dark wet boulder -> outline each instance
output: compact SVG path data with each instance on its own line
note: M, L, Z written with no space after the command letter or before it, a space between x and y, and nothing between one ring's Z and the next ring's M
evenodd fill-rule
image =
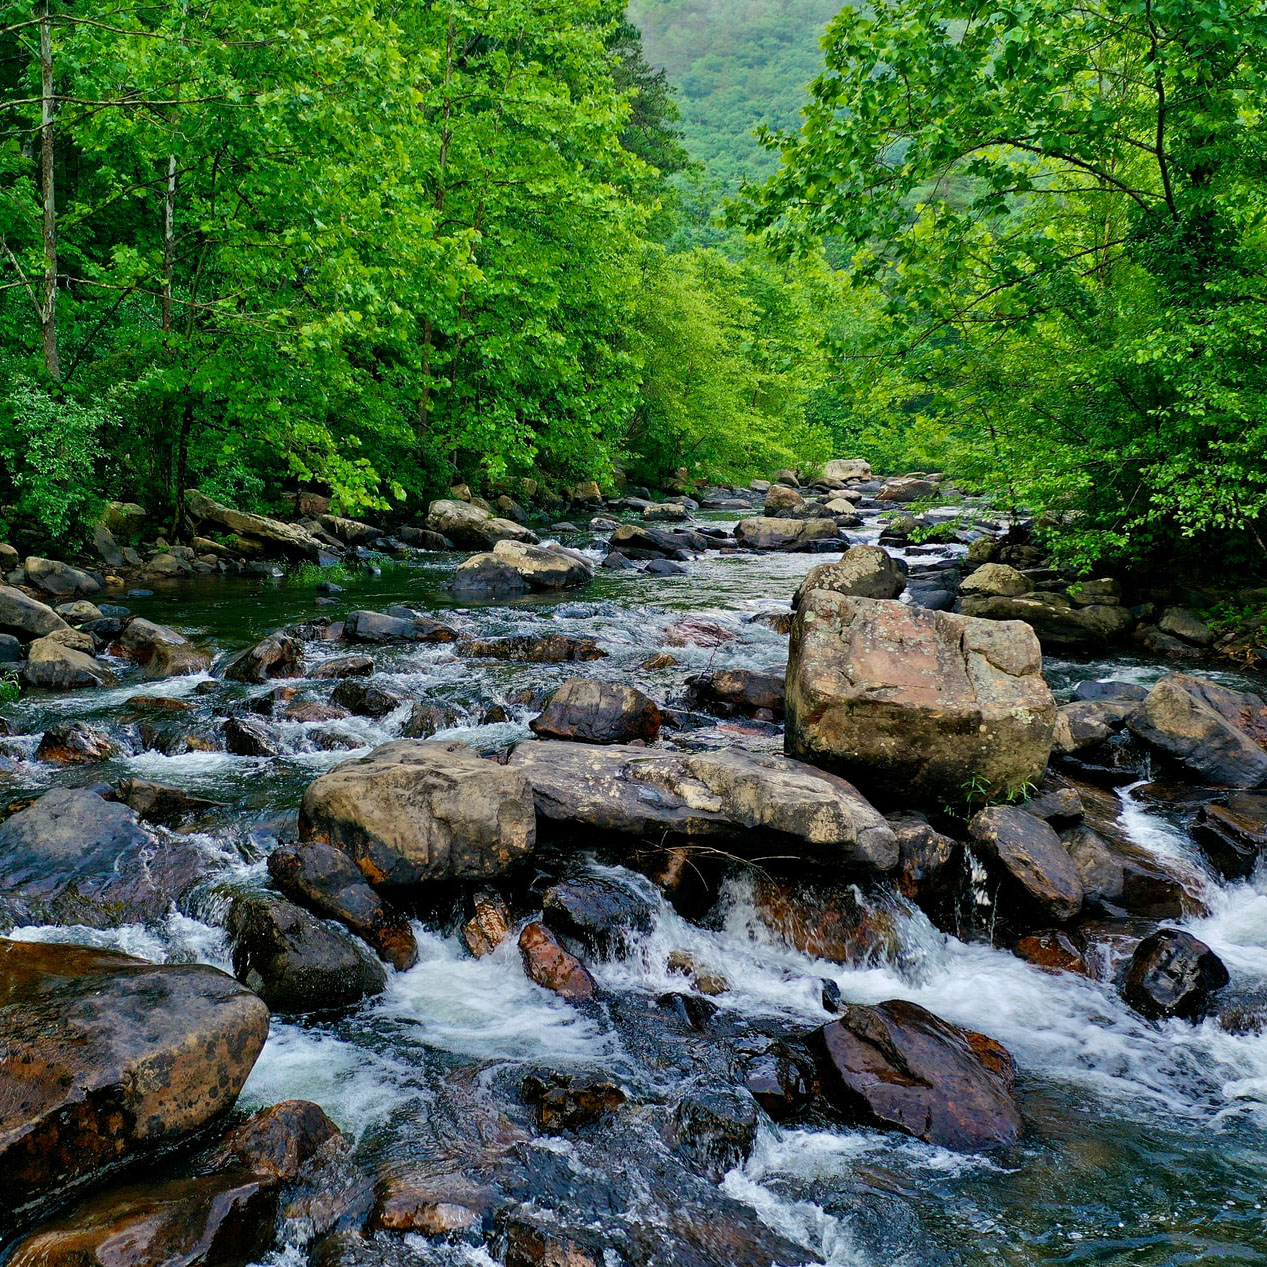
M1073 691L1074 700L1085 701L1114 700L1140 702L1146 698L1149 692L1147 688L1134 683L1111 680L1086 680L1076 684Z
M880 546L858 545L847 550L840 560L819 564L810 570L793 595L792 606L797 607L803 595L818 588L849 596L877 599L898 599L907 587L906 567Z
M1248 879L1267 846L1267 795L1238 792L1230 795L1226 806L1211 803L1201 806L1191 834L1219 874L1230 880Z
M416 964L418 953L416 939L408 920L388 904L372 889L348 854L330 845L310 841L297 844L293 849L277 849L268 858L268 870L275 884L287 897L322 916L338 920L373 948L381 959L402 971Z
M195 847L187 840L154 834L141 825L134 811L86 789L54 788L0 825L0 928L23 924L82 924L92 928L109 928L128 923L160 921L203 874L203 861Z
M781 1041L756 1041L744 1055L742 1062L744 1087L773 1121L784 1122L800 1117L810 1105L817 1079L812 1059L808 1052L793 1044Z
M522 772L484 760L463 744L401 740L385 744L364 758L344 763L310 784L303 797L300 816L300 838L328 843L350 854L370 883L406 886L458 879L480 879L500 874L532 853L537 835L532 790Z
M459 654L472 658L514 660L532 663L583 662L604 658L607 654L594 639L561 634L542 634L538 635L520 635L482 640L471 639L460 642L457 649Z
M371 546L386 535L383 531L363 522L328 513L324 513L317 517L320 528L342 544L352 546Z
M366 677L374 673L375 661L367 655L348 655L335 657L316 666L310 671L309 676L315 680L338 680L347 678Z
M263 1256L273 1243L278 1199L277 1184L239 1169L190 1178L172 1179L108 1190L75 1205L18 1242L6 1262L14 1267L193 1267L202 1263L219 1267L242 1267Z
M747 549L762 552L812 552L840 547L842 538L836 523L830 518L796 519L756 517L741 520L735 528L736 544Z
M1189 774L1208 784L1250 789L1267 784L1267 704L1256 694L1237 691L1189 674L1170 674L1158 681L1128 724L1135 735L1184 767Z
M319 1105L305 1100L289 1100L261 1109L228 1131L216 1146L206 1164L217 1167L240 1167L255 1175L291 1184L299 1179L311 1162L321 1154L344 1143L342 1133Z
M223 803L196 796L175 787L143 779L133 778L120 781L115 793L117 799L128 806L144 821L173 828L187 818L204 815L215 809L224 807Z
M240 981L259 995L274 1012L305 1013L346 1008L386 988L386 975L380 963L347 934L336 930L289 901L267 895L250 894L233 898L226 923L232 944L234 974Z
M991 1040L956 1027L911 1001L893 1000L874 1007L847 1004L842 1017L812 1034L807 1042L816 1058L824 1101L847 1123L901 1131L936 1145L967 1153L1016 1143L1022 1132L1021 1116L1011 1091L1012 1065L1006 1052Z
M431 552L440 552L452 550L454 544L441 534L430 530L413 526L405 526L399 529L398 535L401 541L411 548Z
M420 1233L432 1237L440 1237L480 1227L494 1203L493 1192L458 1173L437 1172L435 1167L396 1162L379 1168L368 1225L373 1230ZM389 1267L389 1259L375 1256L372 1267ZM335 1267L324 1257L319 1264L314 1259L314 1267ZM341 1257L338 1262L343 1267L352 1267L354 1260ZM375 1238L381 1248L385 1239ZM362 1242L368 1250L370 1242ZM402 1264L409 1261L402 1256Z
M610 550L618 553L628 559L649 559L657 557L680 559L687 557L690 553L706 550L708 546L707 539L698 533L688 532L665 531L638 524L622 524L613 531L609 544Z
M119 752L118 746L108 733L100 728L83 721L58 723L43 733L36 750L36 759L57 765L74 765L93 764L108 760Z
M783 673L743 669L725 669L710 671L689 677L686 682L688 703L694 707L723 717L744 717L777 720L783 716L785 704L785 679Z
M401 731L402 737L414 739L429 739L439 731L452 728L457 725L458 717L457 711L445 705L427 701L422 701L414 705Z
M541 737L593 744L625 743L636 739L651 741L657 737L661 723L660 710L654 700L632 686L575 677L566 682L549 697L540 715L528 723L533 732Z
M565 1074L542 1075L528 1074L521 1084L521 1094L525 1102L534 1109L535 1123L538 1129L553 1134L576 1130L595 1124L621 1107L628 1098L621 1089L609 1081L594 1080L584 1081Z
M1018 939L1013 948L1013 952L1018 957L1047 972L1068 972L1088 976L1093 975L1085 957L1084 948L1076 934L1062 929L1052 929L1026 935Z
M719 1182L727 1172L747 1160L755 1145L760 1115L755 1098L746 1088L720 1086L712 1088L699 1087L686 1092L674 1106L673 1135L678 1150L694 1170L712 1182Z
M276 757L281 750L278 740L266 724L254 717L230 717L223 728L225 750L233 755L257 757Z
M526 974L536 983L570 1001L589 1001L598 989L592 976L579 959L562 947L552 933L540 923L528 923L520 932L518 943Z
M1164 928L1140 942L1129 961L1122 987L1123 998L1135 1010L1149 1019L1178 1018L1197 1020L1206 1012L1212 994L1227 985L1230 979L1226 967L1208 946L1187 932L1172 928Z
M50 606L13 586L0 586L0 631L16 637L22 641L27 642L59 630L69 629L69 625Z
M27 658L20 671L20 680L26 688L60 691L111 685L115 682L115 676L107 667L86 651L66 644L61 639L60 630L32 641L27 650Z
M301 677L304 672L303 648L299 640L278 630L236 655L225 667L224 677L229 680L251 683L262 683L271 679Z
M457 639L457 632L438 621L415 615L394 615L356 609L348 614L343 623L342 640L354 643L385 644L408 642L451 642Z
M940 924L946 922L965 879L963 861L964 847L959 841L935 829L923 816L916 814L895 814L887 817L898 843L899 861L894 883L897 891L934 917L941 915Z
M348 678L339 682L331 696L332 703L355 715L382 719L405 703L405 697L395 691L370 681Z
M195 524L210 523L247 541L254 549L266 554L320 562L326 553L326 548L320 540L300 526L259 515L235 510L220 503L196 490L185 490L184 509Z
M1136 701L1103 699L1091 701L1075 701L1059 707L1053 734L1053 749L1060 753L1077 753L1104 743L1124 727L1140 706Z
M1041 653L1033 632L1020 623L979 621L950 613L926 611L897 602L854 598L816 589L803 597L792 629L787 679L786 753L856 780L866 789L906 803L960 798L966 785L973 782L997 795L1041 778L1049 759L1056 704L1041 673Z
M159 966L119 953L73 946L0 940L0 1028L7 1056L0 1064L0 1188L6 1195L0 1218L69 1184L127 1160L168 1147L219 1117L231 1107L268 1035L268 1012L263 1002L225 974L208 966Z
M1058 835L1049 824L1015 807L984 808L968 824L973 845L1001 885L1000 896L1008 905L1031 906L1059 923L1072 919L1081 909L1085 892L1078 871Z
M1107 834L1085 823L1063 832L1063 840L1083 884L1085 900L1109 911L1156 919L1203 912L1204 908L1199 895L1203 882L1197 867L1179 865L1173 858L1164 860L1118 832Z
M579 943L589 952L601 958L626 952L635 934L648 932L653 925L655 908L650 900L629 886L600 876L582 876L552 885L542 896L543 922L552 932Z
M679 576L688 574L687 568L681 564L668 559L650 559L646 564L644 570L648 575L667 576Z
M537 740L518 744L506 767L525 776L532 789L542 829L592 839L595 831L656 840L669 836L725 840L735 851L768 853L776 840L779 850L838 865L886 869L898 861L893 833L878 812L847 781L786 758L731 749L704 753L662 753L631 745L596 746Z

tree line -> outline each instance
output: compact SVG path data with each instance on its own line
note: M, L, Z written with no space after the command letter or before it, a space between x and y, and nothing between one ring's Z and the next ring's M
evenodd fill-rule
M778 266L756 252L670 251L676 211L667 178L687 166L670 85L648 65L617 0L261 0L29 0L0 7L0 534L81 537L106 498L134 499L177 520L181 490L195 486L232 502L268 510L288 487L322 487L347 514L416 507L455 481L511 487L524 476L556 490L585 479L655 481L682 466L695 478L739 478L830 455L831 439L806 406L827 375L818 318L838 280L828 269Z

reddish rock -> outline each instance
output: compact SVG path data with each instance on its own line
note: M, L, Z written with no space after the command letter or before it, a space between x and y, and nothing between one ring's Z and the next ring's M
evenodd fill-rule
M569 1076L557 1075L550 1078L528 1075L521 1084L524 1102L535 1108L536 1126L543 1131L556 1134L594 1124L623 1105L627 1097L618 1087L609 1082L576 1083Z
M1057 972L1071 972L1088 976L1092 975L1080 947L1069 934L1061 930L1048 930L1021 937L1013 948L1016 955L1030 963L1045 970Z
M110 759L117 751L117 746L105 731L81 721L74 721L53 726L44 733L36 750L36 759L53 764L68 765L94 764Z
M259 1111L229 1132L220 1143L211 1160L212 1165L239 1165L254 1175L291 1183L299 1178L307 1164L332 1142L344 1140L341 1131L318 1105L304 1100L289 1100Z
M492 1204L492 1193L460 1175L436 1174L428 1168L403 1166L392 1168L380 1176L375 1191L375 1199L368 1223L371 1228L400 1232L414 1232L435 1236L461 1231L479 1225Z
M841 964L862 964L880 962L892 957L900 947L894 913L862 898L852 886L788 885L766 877L757 883L754 896L757 913L762 922L790 946L809 956Z
M736 631L717 622L700 616L686 616L672 623L665 631L665 644L674 647L691 647L715 648L735 640L738 635Z
M522 928L518 941L526 972L534 982L572 1001L586 1001L592 999L597 989L594 979L582 963L562 947L548 930L541 923L531 923Z
M511 919L510 913L504 902L494 893L485 891L477 894L474 899L474 915L464 925L462 931L463 940L473 955L478 958L491 954L509 936Z
M1009 1088L1008 1067L997 1044L977 1038L975 1048L967 1033L909 1001L893 1000L874 1007L848 1005L841 1019L811 1034L809 1043L817 1058L824 1099L849 1123L898 1130L937 1145L963 1152L1014 1144L1023 1131L1020 1115Z

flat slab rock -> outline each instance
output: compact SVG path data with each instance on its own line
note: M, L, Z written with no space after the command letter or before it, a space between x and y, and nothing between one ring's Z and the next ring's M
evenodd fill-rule
M773 833L804 854L826 861L888 870L899 860L896 840L889 825L848 781L787 758L734 749L700 754L662 753L631 745L590 746L558 741L527 741L515 747L506 767L525 776L532 788L539 817L561 826L608 831L635 837L674 835L723 839L738 848L770 853Z
M264 1003L220 970L204 965L164 966L109 951L60 944L0 941L0 1028L6 1058L0 1062L0 1189L6 1197L0 1218L73 1181L175 1142L231 1108L268 1035L269 1016Z
M148 923L166 916L175 901L200 878L203 868L202 858L193 844L179 838L158 836L141 825L134 810L123 804L108 802L91 790L56 787L0 825L0 929L30 923L81 924L93 928L108 928L132 922Z

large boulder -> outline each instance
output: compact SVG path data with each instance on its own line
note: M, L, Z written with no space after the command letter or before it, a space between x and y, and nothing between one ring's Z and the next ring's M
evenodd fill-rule
M621 554L630 559L683 558L692 553L708 549L708 539L701 534L685 530L664 531L637 524L622 524L613 531L610 540L610 550Z
M961 798L969 782L994 794L1014 790L1041 777L1050 755L1056 704L1041 674L1041 655L1035 634L1023 624L986 622L893 602L849 597L818 589L803 596L792 630L788 664L786 750L789 755L838 772L887 796L938 801Z
M527 741L513 749L507 768L526 777L532 789L539 817L561 833L591 840L597 830L636 838L691 837L727 842L736 852L761 853L795 850L798 855L833 864L888 869L897 863L897 845L890 827L849 782L787 758L734 749L701 753L661 753L630 745L593 746L551 741Z
M268 1011L262 1001L219 970L203 965L159 966L119 953L59 944L0 941L0 1026L6 1057L0 1064L0 1183L7 1211L15 1211L50 1192L129 1159L168 1147L220 1116L232 1106L268 1035Z
M529 723L532 732L544 738L598 744L625 743L635 740L651 741L657 737L661 723L660 710L654 700L632 686L575 677L564 683L547 700L541 714Z
M14 636L25 642L59 631L69 629L69 625L48 605L12 586L0 586L0 632Z
M773 518L800 518L806 506L805 499L796 489L782 484L774 484L767 494L764 506L764 515Z
M849 1004L840 1020L827 1024L810 1037L826 1099L846 1122L901 1131L936 1145L961 1152L1015 1144L1022 1132L1021 1116L1011 1090L1013 1064L1004 1048L982 1035L960 1029L910 1001L894 1000L872 1007Z
M826 518L798 519L763 517L742 519L735 528L736 543L751 550L766 552L813 552L828 548L840 542L840 533L833 519Z
M348 614L343 623L342 637L345 642L371 644L386 644L402 642L451 642L456 640L458 634L452 628L430 618L417 615L396 615L365 610L354 610Z
M1008 897L1020 905L1034 907L1046 917L1061 923L1072 918L1082 909L1084 890L1078 870L1060 838L1048 823L1016 807L998 806L981 810L970 822L969 829L975 847L1008 892Z
M72 598L96 594L104 588L103 581L100 576L59 561L35 556L25 558L23 566L27 583L49 594L62 598Z
M459 879L477 879L498 875L529 855L535 847L536 827L532 790L523 773L482 759L463 744L401 740L383 745L364 758L345 763L314 781L303 795L300 817L300 838L328 843L350 854L370 883L404 886Z
M299 640L278 630L237 654L224 668L224 677L229 680L259 684L275 678L290 678L302 676L304 671L303 645Z
M793 596L792 607L798 606L802 596L816 589L827 590L847 596L877 599L898 599L906 589L907 579L904 566L880 546L858 545L847 550L840 560L818 564L809 571Z
M937 484L927 479L909 476L892 479L885 482L876 494L876 499L883 502L898 503L907 503L929 498L937 492Z
M456 596L474 598L507 596L534 591L554 591L583 585L594 577L592 565L583 555L555 546L539 546L511 540L499 540L490 552L475 555L462 562L449 585Z
M254 894L235 897L229 909L227 928L232 942L234 976L263 999L273 1012L306 1013L346 1008L371 995L380 994L386 985L386 974L381 964L358 942L289 901L269 895Z
M988 562L973 571L960 584L961 593L982 596L1018 597L1034 590L1033 582L1021 572L1007 564Z
M1048 592L1037 592L1014 596L966 593L960 600L959 609L962 614L982 619L1000 621L1023 621L1031 625L1045 649L1099 647L1122 637L1132 629L1134 620L1129 610L1118 604L1097 604L1077 606L1065 595Z
M114 684L114 674L103 664L85 651L66 645L56 632L34 640L28 648L27 659L20 672L23 685L30 688L53 690L68 690Z
M140 824L136 813L126 805L106 801L89 789L54 788L0 825L0 929L25 924L81 924L93 928L108 928L127 923L160 921L168 915L174 902L201 877L204 862L192 844L179 838L155 835Z
M479 550L491 550L499 540L508 540L536 545L538 537L528 529L508 519L494 517L490 511L462 501L443 499L431 502L427 517L427 529L448 539L461 548Z
M1257 694L1236 691L1190 674L1171 674L1159 680L1128 723L1134 733L1206 784L1245 788L1267 785L1267 704Z
M399 970L406 970L417 961L418 953L416 939L408 920L390 906L372 889L347 853L330 845L314 841L299 842L293 849L276 849L268 857L268 869L274 883L286 896L323 916L338 920L369 944L383 960Z
M872 470L869 462L863 459L835 459L826 463L823 469L823 475L828 478L844 481L861 480L868 480L872 478Z
M237 535L264 552L280 554L284 557L319 561L326 548L320 540L301 527L264 516L238 511L224 505L196 490L186 490L184 497L185 511L196 524L209 523Z
M370 546L385 535L383 531L363 522L327 513L317 516L320 528L343 544L351 546Z

